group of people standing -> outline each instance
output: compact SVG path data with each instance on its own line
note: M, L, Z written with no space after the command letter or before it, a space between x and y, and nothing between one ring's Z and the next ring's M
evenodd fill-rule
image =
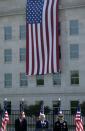
M58 116L57 114L57 119L55 123L54 122L53 131L68 131L68 128L67 123L64 119L64 116L62 112L59 112ZM37 120L36 121L35 131L49 131L49 123L47 119L46 121L45 114L41 113L40 114ZM25 113L23 112L21 112L19 118L18 117L15 121L15 131L27 131L27 121L25 117Z

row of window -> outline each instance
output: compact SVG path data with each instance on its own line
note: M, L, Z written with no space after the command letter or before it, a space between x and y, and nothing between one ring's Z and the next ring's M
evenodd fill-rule
M73 100L75 101L70 101L70 106L71 114L75 114L76 112L77 106L78 108L79 101L77 101ZM11 113L11 101L7 101L5 102L4 100L4 109L6 109L7 110L10 115ZM59 101L52 101L53 107L55 112L56 110L57 112L54 113L58 113L58 111L57 109L59 109ZM27 105L26 102L27 101L20 101L19 105L20 111L24 110L25 106L23 105ZM43 101L35 101L35 105L38 104L40 105L41 102L45 102Z
M4 62L7 63L11 63L12 61L12 49L5 49L4 52ZM20 62L24 62L26 59L26 48L20 48L20 53L19 51L20 55Z
M70 82L71 80L71 85L79 85L79 71L71 71L71 76L70 76L71 78ZM5 73L4 76L4 84L5 88L13 87L12 86L12 73ZM24 87L28 86L28 79L25 73L20 73L20 87L23 87L26 86ZM53 74L53 85L61 85L61 73L55 73L57 74ZM43 86L44 84L44 75L38 75L40 76L36 76L36 83L38 86L41 85Z
M8 26L4 27L4 40L12 40L12 27L11 26ZM25 40L26 38L26 26L24 25L20 25L20 29L19 31L20 33L20 37L19 35L20 39L21 40Z
M79 57L79 45L77 44L71 44L70 47L70 58L72 59L76 59L74 58L78 59ZM11 63L12 61L12 49L5 49L4 52L4 62L7 63ZM24 48L20 48L20 53L19 51L20 55L20 62L24 62L26 59L26 49Z
M69 34L72 35L78 35L79 33L79 21L77 20L70 20L69 25ZM8 26L4 27L4 40L12 40L12 27L11 26ZM25 40L26 38L26 26L24 25L20 25L19 31L20 33L19 34L20 36L20 40ZM61 33L61 24L59 21L58 28L58 32L60 36Z
M79 35L79 21L77 20L70 20L69 23L69 34L70 36ZM60 36L61 34L61 23L59 21L58 28L58 32Z

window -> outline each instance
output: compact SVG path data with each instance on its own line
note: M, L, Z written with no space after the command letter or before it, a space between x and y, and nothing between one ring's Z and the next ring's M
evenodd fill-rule
M10 49L5 49L4 52L4 61L5 63L9 63L12 62L12 50Z
M39 75L36 77L37 85L44 85L44 76L43 75Z
M26 38L26 26L24 25L20 25L20 40L25 40Z
M6 26L8 27L4 27L4 39L7 40L11 40L12 38L12 27L10 26Z
M53 108L54 114L58 114L60 108L61 102L62 101L59 100L51 102L53 103Z
M70 20L70 35L78 35L79 33L79 24L78 20Z
M70 58L72 59L79 58L79 45L77 44L71 44L70 47Z
M8 88L12 87L12 73L6 73L4 76L4 80L5 88Z
M20 73L20 87L27 86L28 84L27 77L25 73Z
M79 71L71 71L71 85L79 85Z
M53 85L61 85L61 73L56 73L54 74L53 75Z
M76 113L79 102L80 101L71 101L70 104L71 114L75 115L75 113Z
M24 48L20 48L20 62L22 62L26 60L26 49Z
M60 6L61 4L61 0L59 0L58 3Z

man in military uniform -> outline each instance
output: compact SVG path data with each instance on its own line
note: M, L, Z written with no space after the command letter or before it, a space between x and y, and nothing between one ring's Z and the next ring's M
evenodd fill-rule
M45 114L40 113L39 119L36 121L36 131L48 131L48 129L49 125L47 120L45 118Z
M68 128L67 123L64 119L64 114L63 116L62 112L59 112L57 120L54 125L54 127L53 131L68 131Z

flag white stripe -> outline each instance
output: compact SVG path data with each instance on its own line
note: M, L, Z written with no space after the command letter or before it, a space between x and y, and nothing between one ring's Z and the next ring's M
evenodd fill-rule
M43 36L44 46L45 60L44 70L44 74L48 73L47 72L47 47L46 34L46 29L45 24L46 26L46 22L45 18L46 20L45 16L46 10L47 0L45 0L44 2L43 13L42 18L42 22L43 26L42 24L43 28Z
M55 72L57 71L56 60L57 62L56 53L56 43L57 45L56 36L57 38L56 33L56 10L57 12L56 8L56 4L57 0L55 0L53 8L53 12L54 16L53 14L53 20L54 32L54 39L53 37L54 41L54 42L53 46L54 44L53 49L53 60L54 64L53 62L54 69L54 73Z
M51 66L51 62L52 48L52 35L51 22L51 10L52 0L50 0L48 8L48 24L49 28L48 26L49 39L49 72L50 74L52 70Z
M81 121L80 126L83 131L83 125L82 127L83 123Z
M31 32L31 25L29 23L28 27L29 25L29 53L28 51L29 55L28 58L29 56L29 75L31 75L32 71L32 41L31 37L32 39Z
M38 24L38 43L39 53L39 57L40 67L39 74L42 74L42 54L41 45L41 41L40 28L40 24Z
M37 74L37 62L38 64L37 60L37 56L36 43L36 35L35 26L37 25L33 24L33 35L34 47L34 75Z

